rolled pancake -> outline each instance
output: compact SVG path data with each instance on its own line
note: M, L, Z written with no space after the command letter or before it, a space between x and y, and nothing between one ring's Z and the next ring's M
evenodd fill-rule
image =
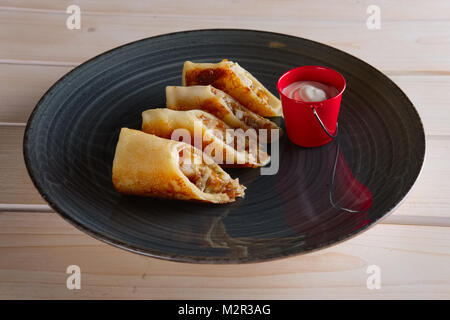
M281 102L254 77L251 74L236 63L231 61L224 60L218 63L194 63L187 60L184 64L182 75L182 80L183 86L204 85L210 85L225 92L234 98L247 108L259 115L265 117L282 116Z
M191 144L205 152L221 165L231 167L259 167L267 164L270 160L270 156L262 149L253 136L242 130L234 130L228 126L221 120L210 114L200 110L178 111L164 108L146 110L142 114L143 121L142 126L142 130L147 133L153 134L168 139L173 139L177 140L182 136L184 142Z
M210 85L204 86L198 85L186 87L180 86L166 86L166 104L169 109L176 110L190 110L197 109L202 110L211 114L223 121L232 128L240 128L244 130L255 129L257 134L261 130L266 130L267 134L267 141L259 143L268 143L272 142L271 130L278 130L278 135L273 136L279 137L281 134L281 129L273 122L253 112L245 107L232 97L221 90L217 89Z
M233 179L210 158L199 150L186 143L165 139L136 130L122 128L116 148L112 171L112 179L115 189L121 193L145 196L218 203L234 202L236 197L243 197L245 187L239 184L238 179Z

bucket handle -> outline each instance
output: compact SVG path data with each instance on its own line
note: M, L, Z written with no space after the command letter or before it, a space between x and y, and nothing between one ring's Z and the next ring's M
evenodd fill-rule
M356 210L342 207L335 203L333 196L333 188L335 180L336 171L339 152L340 148L339 141L336 141L337 145L336 148L336 152L332 169L331 182L330 180L329 191L329 199L330 203L335 209L344 211L348 213L356 213L367 212L368 210L369 209L360 210Z
M331 204L335 209L344 211L350 213L358 213L365 212L368 210L355 210L347 208L342 207L338 205L334 202L333 195L333 186L335 181L335 177L338 157L340 146L338 141L336 141L337 145L336 150L336 152L332 169L332 173L331 178L329 189L329 200ZM336 125L336 130L335 135L330 134L318 114L314 106L315 105L311 105L312 110L316 118L324 131L329 137L333 139L337 137L338 133L339 126L337 121Z
M335 203L333 197L333 191L334 179L336 175L337 160L338 160L340 146L339 145L339 141L336 140L337 145L336 148L336 154L334 157L333 169L331 174L330 189L329 187L330 202L333 207L338 210L341 210L350 213L356 213L365 212L368 210L355 210L342 207ZM338 134L339 130L339 122L336 122L336 133L333 135L329 132L325 126L317 113L316 108L312 105L311 104L311 108L317 120L325 133L332 139L336 138Z
M329 132L322 121L317 112L314 106L315 105L311 105L312 110L314 114L320 125L324 131L329 137L333 139L337 137L338 133L339 126L338 125L338 121L336 124L336 130L335 135L330 134Z

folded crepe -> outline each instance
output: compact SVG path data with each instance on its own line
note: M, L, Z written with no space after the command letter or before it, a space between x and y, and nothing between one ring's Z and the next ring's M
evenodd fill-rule
M187 60L184 64L182 75L182 80L183 86L204 85L210 85L225 92L234 98L247 108L259 115L265 117L282 116L281 102L256 79L251 74L236 63L231 61L224 60L218 63L194 63Z
M233 179L209 157L197 149L188 144L162 138L136 130L122 128L116 148L112 171L112 181L117 191L126 194L217 203L234 202L236 197L243 197L245 187L239 184L238 179Z
M259 167L267 164L270 160L270 156L260 148L261 147L253 137L241 129L235 130L226 125L223 121L210 114L200 110L178 111L165 108L145 110L142 114L143 121L142 126L142 130L147 133L153 134L163 138L177 140L181 138L183 142L189 143L203 151L221 165L231 167Z
M260 141L260 143L269 143L281 134L281 129L273 122L253 112L245 107L232 97L221 90L217 89L210 85L205 86L197 85L185 87L181 86L166 86L166 104L169 109L178 110L189 110L198 109L209 113L220 119L233 128L240 128L244 130L254 129L258 135L260 129L266 130L267 137L265 141ZM271 136L271 129L278 130L278 135Z

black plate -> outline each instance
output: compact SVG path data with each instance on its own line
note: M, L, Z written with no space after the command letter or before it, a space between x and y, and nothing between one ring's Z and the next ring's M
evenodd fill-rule
M131 251L155 257L186 262L215 263L256 262L308 252L334 244L360 233L389 214L407 194L420 172L424 158L425 142L423 127L418 113L403 92L383 74L357 58L325 45L296 37L273 33L245 30L203 30L176 33L149 38L122 46L91 59L63 77L42 98L29 119L24 140L24 155L29 174L41 194L55 210L76 227L100 240ZM140 128L142 110L165 106L165 86L181 84L182 65L185 60L214 62L224 58L239 62L275 94L277 78L288 69L303 65L323 65L336 69L344 75L348 85L343 97L339 120L340 130L338 140L318 148L307 149L295 146L284 135L280 145L280 166L277 174L261 176L259 169L236 169L228 171L248 187L245 198L228 205L216 205L124 196L114 191L111 180L112 161L120 127ZM335 206L330 203L330 186L336 154L337 159L334 182L331 188ZM357 213L349 213L334 206L361 211Z

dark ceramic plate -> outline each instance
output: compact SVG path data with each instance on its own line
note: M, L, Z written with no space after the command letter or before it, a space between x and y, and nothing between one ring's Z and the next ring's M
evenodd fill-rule
M281 34L244 30L202 30L176 33L145 39L109 51L92 59L73 70L56 83L42 98L29 119L24 140L24 155L29 174L41 194L55 210L76 227L98 239L127 250L154 257L187 262L214 263L256 262L308 252L340 242L362 232L385 217L401 202L415 182L423 163L425 148L424 132L420 118L412 104L401 90L383 74L357 58L323 44ZM295 146L285 136L281 139L279 171L276 175L260 175L260 169L234 169L228 171L248 187L245 198L228 205L217 205L124 196L114 190L111 180L111 167L119 131L121 127L140 128L142 110L165 106L165 86L181 84L182 65L185 60L215 62L223 58L236 61L248 70L275 94L277 78L287 70L300 65L323 65L336 69L344 75L348 85L343 97L339 120L340 130L338 139L322 147L308 149ZM359 211L352 213L338 208Z

